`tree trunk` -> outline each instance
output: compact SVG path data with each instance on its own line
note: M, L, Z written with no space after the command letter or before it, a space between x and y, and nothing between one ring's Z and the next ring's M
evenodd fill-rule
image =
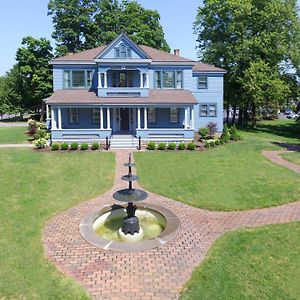
M229 122L229 102L227 103L226 112L226 124L230 123Z
M248 105L246 105L245 109L244 107L243 121L243 125L247 126L248 122Z
M236 105L234 105L233 107L233 111L232 122L232 126L235 122L236 112Z
M241 125L243 124L243 119L244 109L240 107L239 109L238 124Z
M42 102L41 108L40 121L41 122L45 121L44 117L45 111L45 102Z
M252 126L255 127L256 125L257 116L256 107L255 103L253 102L251 106L252 106Z

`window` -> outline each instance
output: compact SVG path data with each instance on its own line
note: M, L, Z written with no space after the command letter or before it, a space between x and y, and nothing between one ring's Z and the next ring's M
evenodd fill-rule
M120 44L119 46L115 48L115 58L131 58L132 56L132 52L130 48L124 44Z
M125 54L127 54L126 47L124 44L121 44L119 47L120 54L120 58L126 58L127 55Z
M198 89L207 89L207 76L199 76L198 79Z
M91 87L93 78L93 71L91 70L70 70L68 71L64 71L64 88L87 88Z
M217 108L216 104L203 104L201 105L200 106L200 117L216 117L217 115Z
M71 124L78 123L78 108L69 108L69 123Z
M178 123L179 121L179 112L178 108L170 108L170 123Z
M171 88L182 89L183 87L183 72L181 71L156 71L155 74L155 87L158 88Z
M100 122L100 109L98 108L93 108L92 111L92 118L93 124L99 124Z
M151 124L156 123L156 108L148 108L148 123Z

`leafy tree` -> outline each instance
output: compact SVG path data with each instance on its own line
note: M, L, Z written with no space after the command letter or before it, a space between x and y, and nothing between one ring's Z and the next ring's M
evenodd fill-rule
M53 57L52 52L52 48L49 41L43 38L37 39L29 36L22 39L22 47L17 50L16 57L20 80L16 89L19 89L22 98L21 105L23 109L28 110L36 109L40 107L43 99L51 94L52 90L52 71L48 62Z
M160 24L160 18L159 13L155 10L145 9L135 1L122 0L120 3L118 0L50 0L48 7L48 15L52 16L54 27L53 37L57 42L57 55L63 55L69 52L77 52L83 50L92 48L102 44L107 44L113 40L119 33L124 32L128 34L135 42L153 47L159 49L171 51L164 37L162 26Z
M225 83L225 104L240 108L240 119L245 115L247 120L247 112L249 107L270 103L274 96L272 104L277 103L281 100L282 90L284 83L278 78L278 74L283 73L282 62L289 62L294 68L299 69L300 23L297 13L296 0L211 0L203 0L203 6L199 8L194 27L195 32L198 36L199 57L204 61L226 69L228 73ZM272 90L265 91L264 95L259 95L247 82L249 76L254 80L260 80L264 73L276 73L277 79L273 77L269 85L275 86L276 79L280 85L279 90L274 94ZM263 71L262 63L268 69Z

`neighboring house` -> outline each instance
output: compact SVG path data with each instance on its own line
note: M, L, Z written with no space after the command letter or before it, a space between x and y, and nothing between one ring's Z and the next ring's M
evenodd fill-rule
M53 74L54 94L45 100L47 107L47 118L51 125L52 141L85 141L89 142L109 138L121 137L120 134L125 134L124 138L133 140L140 136L142 140L169 141L187 141L193 139L195 131L211 122L217 123L218 132L223 130L223 77L226 71L216 67L180 57L178 48L172 54L142 45L136 45L126 34L121 34L108 45L57 58L50 61L53 66ZM51 118L49 107L51 107Z

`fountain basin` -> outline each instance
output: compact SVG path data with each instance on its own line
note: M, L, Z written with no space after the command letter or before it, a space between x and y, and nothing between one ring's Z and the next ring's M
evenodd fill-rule
M125 237L119 234L119 228L121 227L123 219L126 215L126 211L125 207L117 205L109 206L104 206L98 210L93 212L85 217L80 224L80 234L86 241L98 247L105 249L119 251L132 252L141 251L161 246L172 239L177 233L180 226L180 222L177 216L171 211L166 208L153 204L147 204L143 205L137 205L136 216L139 218L142 235L142 237L128 234Z

